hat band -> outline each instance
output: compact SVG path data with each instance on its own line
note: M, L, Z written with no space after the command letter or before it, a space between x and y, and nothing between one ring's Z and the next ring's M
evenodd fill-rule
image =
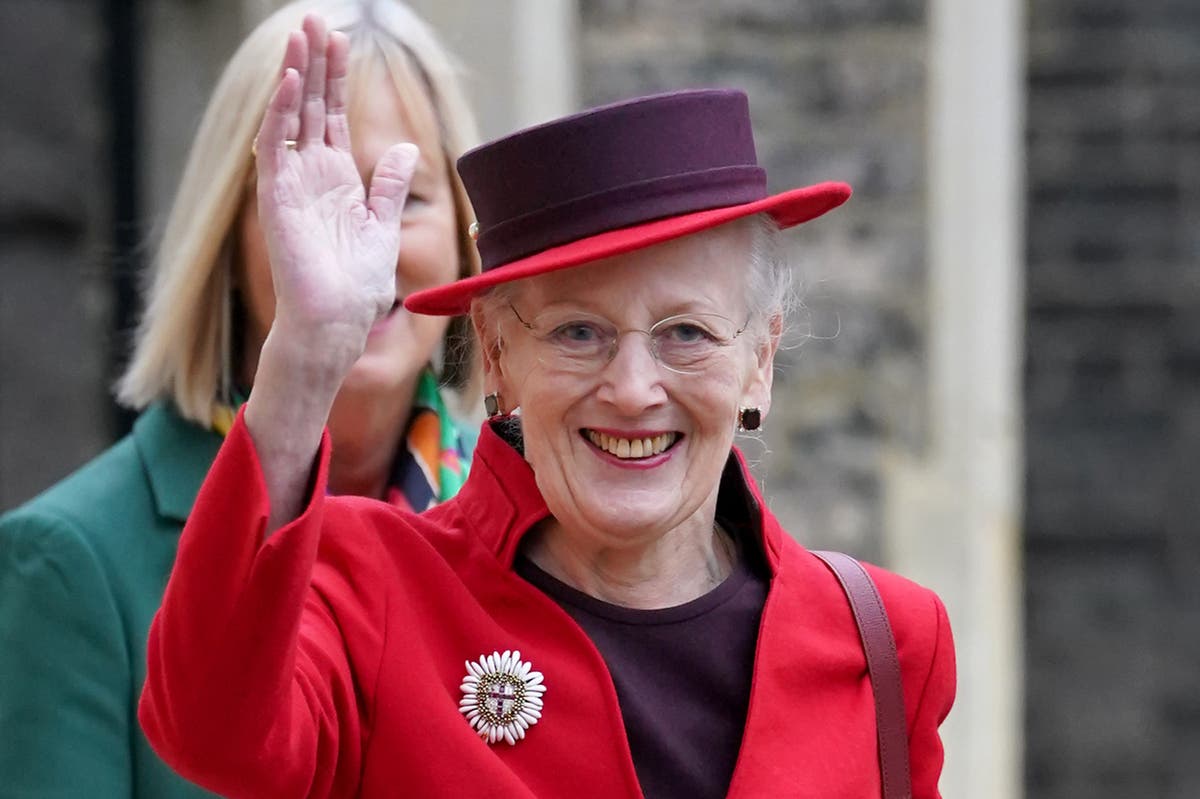
M476 242L480 254L482 270L486 271L550 248L601 233L655 220L705 210L754 202L766 197L766 173L761 167L745 165L723 167L650 179L609 189L580 197L491 225L481 230Z

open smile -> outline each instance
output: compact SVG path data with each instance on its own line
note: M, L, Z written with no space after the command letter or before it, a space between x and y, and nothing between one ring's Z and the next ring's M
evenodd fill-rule
M663 453L676 444L682 435L674 431L645 436L623 437L595 430L585 428L580 431L590 443L599 449L619 459L628 460L649 458Z

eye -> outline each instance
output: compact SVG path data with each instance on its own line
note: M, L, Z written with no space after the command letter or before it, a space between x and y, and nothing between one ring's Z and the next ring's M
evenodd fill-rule
M684 344L694 344L716 340L714 334L698 322L687 320L681 320L668 325L663 333L667 339L673 343Z
M604 337L604 332L600 326L592 322L580 320L563 323L552 329L550 336L552 340L570 344L589 344L601 341Z

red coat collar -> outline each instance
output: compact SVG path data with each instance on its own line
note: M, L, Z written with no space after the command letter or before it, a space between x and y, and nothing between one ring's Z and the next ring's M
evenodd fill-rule
M522 455L495 429L502 421L489 420L483 424L466 483L456 498L444 506L447 510L452 506L464 516L481 543L499 559L506 568L510 568L522 537L533 526L550 515L538 488L534 472ZM763 498L740 450L733 447L722 477L722 492L734 492L748 501L755 524L761 535L761 544L770 570L773 575L778 567L783 531L770 513L763 513Z

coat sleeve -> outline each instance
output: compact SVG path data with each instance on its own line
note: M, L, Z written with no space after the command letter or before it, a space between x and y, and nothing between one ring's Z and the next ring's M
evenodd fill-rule
M911 772L914 799L939 799L938 781L942 770L944 754L939 728L951 709L956 691L956 672L954 648L947 612L941 600L929 591L933 607L933 620L934 630L932 650L923 681L911 683L917 696L909 727ZM907 699L911 707L912 691L906 689Z
M253 443L240 414L206 479L181 538L176 564L147 641L148 672L139 707L139 721L156 752L182 775L227 797L326 797L354 795L358 782L372 685L357 681L341 630L345 609L336 608L312 584L321 538L330 443L326 433L314 469L307 506L301 516L263 541L269 503Z
M28 797L129 796L133 793L133 769L130 749L133 694L127 637L105 572L86 540L69 521L49 512L23 507L0 519L0 691L0 784L3 795Z

